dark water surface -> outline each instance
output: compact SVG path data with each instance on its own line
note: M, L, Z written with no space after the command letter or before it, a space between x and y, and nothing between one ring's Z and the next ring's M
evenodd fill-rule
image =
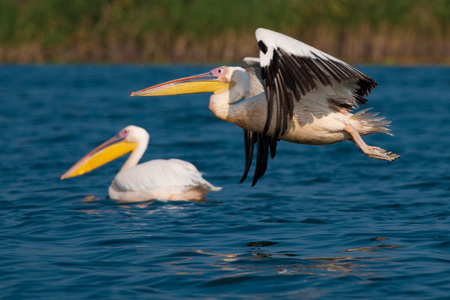
M327 146L298 145L281 142L275 159L269 162L267 174L252 188L250 180L238 185L244 162L243 137L240 127L216 119L208 109L208 94L154 98L146 97L128 97L130 92L170 79L208 71L213 66L165 66L45 65L38 66L2 65L0 69L1 132L0 249L0 299L246 299L250 298L267 299L449 299L450 289L450 67L366 67L360 68L379 83L367 104L392 121L393 137L381 134L364 137L367 143L385 148L401 155L398 161L391 163L367 158L351 141ZM152 201L139 204L121 204L106 198L108 186L125 159L118 160L81 177L60 181L58 177L86 153L130 124L145 127L151 134L150 146L144 158L180 158L194 163L214 185L223 187L222 191L209 194L205 203Z

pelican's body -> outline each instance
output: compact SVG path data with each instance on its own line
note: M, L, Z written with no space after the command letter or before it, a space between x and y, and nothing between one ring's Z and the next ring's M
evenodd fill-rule
M241 67L219 67L207 73L170 81L132 93L131 96L155 96L207 92L214 92L210 99L209 108L219 119L236 124L244 129L246 148L246 168L241 181L245 180L252 160L254 144L257 144L257 160L253 184L265 173L269 150L273 159L275 155L277 141L282 140L301 144L324 145L351 139L368 157L391 161L400 156L366 144L360 136L378 132L391 133L387 127L390 122L385 120L376 113L367 113L367 109L351 114L352 110L368 102L365 98L377 84L374 80L342 61L292 38L270 30L260 28L255 32L260 50L260 58L245 58Z
M365 135L377 132L390 132L385 126L389 123L381 118L373 118L374 114L366 113L367 109L356 114L352 114L349 110L343 109L337 105L327 101L317 101L319 95L322 91L308 93L302 101L294 106L293 115L292 119L289 118L286 132L278 137L279 139L290 142L302 144L319 145L325 145L339 142L351 139L351 134L346 130L346 126L354 126L360 135ZM236 124L244 129L259 133L264 131L267 116L268 106L266 95L267 94L263 93L251 98L245 99L235 103L228 103L227 99L220 99L222 94L216 94L211 97L209 108L217 117L225 121ZM265 135L273 136L276 129L276 116L272 116L271 125Z
M131 152L129 157L113 180L109 188L109 195L111 199L129 202L145 201L153 199L160 200L203 200L208 192L222 189L214 186L204 179L201 174L193 164L179 159L158 159L138 164L147 147L150 136L144 129L132 125L125 128L116 136L95 149L78 162L60 178L63 179L84 174L126 153Z

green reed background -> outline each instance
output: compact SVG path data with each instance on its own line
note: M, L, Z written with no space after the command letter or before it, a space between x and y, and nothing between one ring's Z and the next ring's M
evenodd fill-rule
M245 56L258 56L258 49L254 36L255 29L259 27L269 28L292 36L340 58L352 62L379 63L450 63L450 0L226 0L222 1L206 0L75 0L71 1L55 0L0 0L0 62L193 62L198 63L223 61L228 62L238 62Z

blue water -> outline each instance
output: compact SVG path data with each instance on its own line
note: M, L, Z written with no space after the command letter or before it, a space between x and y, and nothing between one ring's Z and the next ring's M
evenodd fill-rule
M385 148L401 155L400 159L392 163L368 158L350 141L328 146L297 145L280 141L276 158L270 161L266 175L253 188L249 179L243 184L237 184L244 169L243 135L240 128L215 118L209 110L207 94L155 98L147 97L129 97L130 92L167 80L207 71L214 66L4 65L0 67L1 134L0 245L0 299L320 299L446 299L450 291L450 67L363 67L359 68L380 83L367 104L392 121L393 137L381 134L364 137L367 143ZM107 187L126 158L120 159L81 177L60 181L58 177L86 153L131 123L145 128L151 133L150 146L144 158L180 158L194 163L214 185L223 187L222 191L208 194L206 203L151 201L139 204L120 204L107 198Z

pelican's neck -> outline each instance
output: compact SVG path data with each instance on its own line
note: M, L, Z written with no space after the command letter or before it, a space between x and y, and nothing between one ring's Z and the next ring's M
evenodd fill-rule
M230 67L228 72L232 72L230 79L231 84L232 88L223 92L213 94L210 99L209 108L214 114L217 117L223 120L230 122L235 123L236 112L233 103L234 103L242 99L248 92L250 83L249 78L244 69L239 67Z
M230 104L229 91L227 91L222 93L214 94L210 97L209 108L214 115L220 119L224 120L225 121L232 122L229 120L230 114Z
M137 165L145 152L148 144L148 140L143 140L145 141L140 141L137 143L137 147L131 153L119 172L120 172L133 167Z

